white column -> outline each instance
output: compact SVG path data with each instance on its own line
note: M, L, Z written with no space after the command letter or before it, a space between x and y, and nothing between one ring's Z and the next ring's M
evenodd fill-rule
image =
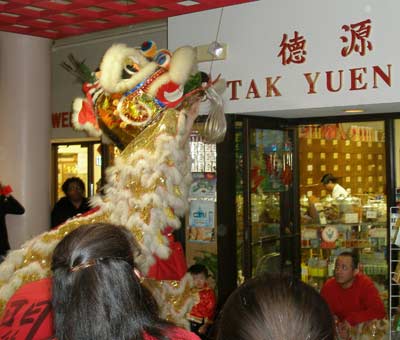
M25 241L47 229L49 225L50 197L50 153L51 81L51 40L40 38L4 32L0 32L0 180L5 184L10 184L14 190L14 195L26 209L25 214L20 216L8 215L6 219L10 243L12 248L17 248Z

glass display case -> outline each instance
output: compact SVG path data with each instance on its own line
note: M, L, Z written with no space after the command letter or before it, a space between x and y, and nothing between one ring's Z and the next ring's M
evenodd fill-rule
M302 261L301 265L302 273L302 280L319 289L325 280L333 275L334 265L337 255L344 251L352 251L358 253L360 260L360 270L372 278L383 295L387 294L387 279L388 271L386 255L387 243L387 231L386 202L384 196L370 198L363 204L361 198L350 196L344 199L334 200L328 197L320 202L311 203L312 199L304 197L301 200L302 221L301 234Z

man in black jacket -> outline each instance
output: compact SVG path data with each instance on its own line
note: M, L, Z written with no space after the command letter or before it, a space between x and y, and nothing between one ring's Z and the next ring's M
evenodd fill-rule
M10 186L3 186L0 181L0 262L2 261L7 252L10 248L7 232L5 214L15 214L22 215L25 211L24 207L11 195L12 190Z

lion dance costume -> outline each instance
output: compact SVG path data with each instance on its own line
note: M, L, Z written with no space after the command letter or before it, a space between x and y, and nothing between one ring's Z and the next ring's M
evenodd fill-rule
M181 246L173 240L172 231L180 227L180 219L187 210L187 196L191 178L191 161L186 140L191 128L186 116L191 104L199 97L211 99L214 120L208 123L209 136L215 140L223 138L225 129L221 100L203 73L197 72L194 49L188 46L182 47L172 53L167 50L158 51L154 43L150 41L145 43L139 48L131 48L122 44L115 44L107 50L102 60L99 72L82 86L86 97L76 99L73 104L73 121L76 129L85 131L94 136L106 135L122 150L114 165L107 169L107 182L104 196L95 196L91 203L94 208L88 213L68 220L56 229L42 234L27 242L20 249L11 251L0 267L0 313L4 312L5 305L17 289L27 283L51 276L50 268L52 253L59 241L71 231L84 224L102 222L125 226L133 233L141 252L136 257L137 266L145 278L144 282L152 291L160 303L162 316L185 327L185 314L197 302L189 298L189 276L184 276L186 269Z

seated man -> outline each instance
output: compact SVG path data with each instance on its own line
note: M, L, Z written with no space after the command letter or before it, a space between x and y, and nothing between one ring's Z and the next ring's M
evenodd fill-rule
M376 319L383 319L386 315L383 303L379 296L379 292L370 278L358 272L358 259L356 255L350 252L343 252L338 257L335 264L334 278L331 278L326 281L321 290L321 294L328 304L338 323L338 331L342 337L355 325Z

